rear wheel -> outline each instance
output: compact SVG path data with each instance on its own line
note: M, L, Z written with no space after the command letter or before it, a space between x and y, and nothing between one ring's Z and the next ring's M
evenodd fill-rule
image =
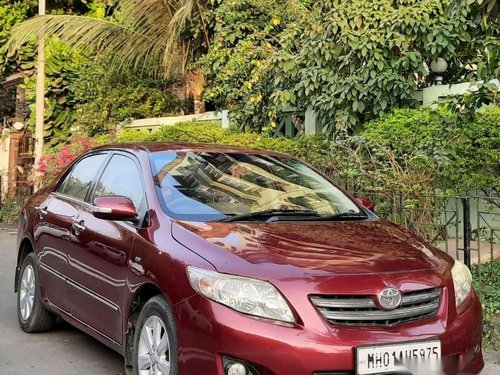
M178 375L178 364L177 341L174 322L172 313L168 304L164 298L160 296L155 296L148 301L144 306L140 314L135 331L134 344L134 354L133 371L134 375Z
M39 280L35 260L35 255L31 252L25 258L21 267L20 275L17 287L18 293L17 300L18 322L23 331L30 333L48 331L53 327L55 320L55 315L45 309L40 300L40 293Z

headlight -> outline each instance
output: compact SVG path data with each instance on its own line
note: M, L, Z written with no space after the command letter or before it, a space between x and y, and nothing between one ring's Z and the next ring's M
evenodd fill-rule
M455 301L457 307L465 301L471 291L472 287L472 276L470 270L462 263L456 260L452 269L452 273L455 295Z
M259 280L225 274L189 266L186 270L192 287L200 294L216 302L220 303L240 312L251 315L260 317L292 323L296 321L288 304L278 290L270 283Z

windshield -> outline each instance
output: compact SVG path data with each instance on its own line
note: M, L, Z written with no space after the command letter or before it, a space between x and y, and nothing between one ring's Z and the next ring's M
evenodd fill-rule
M287 211L301 210L313 211L322 216L328 216L344 213L360 214L360 210L355 203L333 184L299 161L282 156L228 152L222 152L165 151L150 154L155 183L164 208L169 215L175 219L194 221L208 221L219 220L233 216L249 214L268 210Z

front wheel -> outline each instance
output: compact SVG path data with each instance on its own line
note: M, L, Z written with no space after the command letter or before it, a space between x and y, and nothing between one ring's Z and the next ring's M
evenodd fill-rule
M155 296L148 301L144 306L137 322L134 339L134 352L133 371L134 375L178 375L178 363L177 340L173 316L170 308L165 299L161 296Z
M25 258L21 267L20 275L17 286L18 294L17 302L18 320L20 326L24 331L29 333L40 332L44 332L50 330L53 326L56 318L54 314L45 309L40 300L40 289L35 257L34 253L30 253Z

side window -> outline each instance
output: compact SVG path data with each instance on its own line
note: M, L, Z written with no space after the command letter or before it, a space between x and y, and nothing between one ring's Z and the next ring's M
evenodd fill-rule
M105 170L97 186L94 198L117 195L127 197L131 199L137 209L139 209L144 198L144 194L141 182L141 177L136 165L131 158L121 155L114 155Z
M82 201L84 200L91 186L92 182L107 156L106 154L97 154L84 158L75 165L72 170L59 187L57 191L60 193Z

